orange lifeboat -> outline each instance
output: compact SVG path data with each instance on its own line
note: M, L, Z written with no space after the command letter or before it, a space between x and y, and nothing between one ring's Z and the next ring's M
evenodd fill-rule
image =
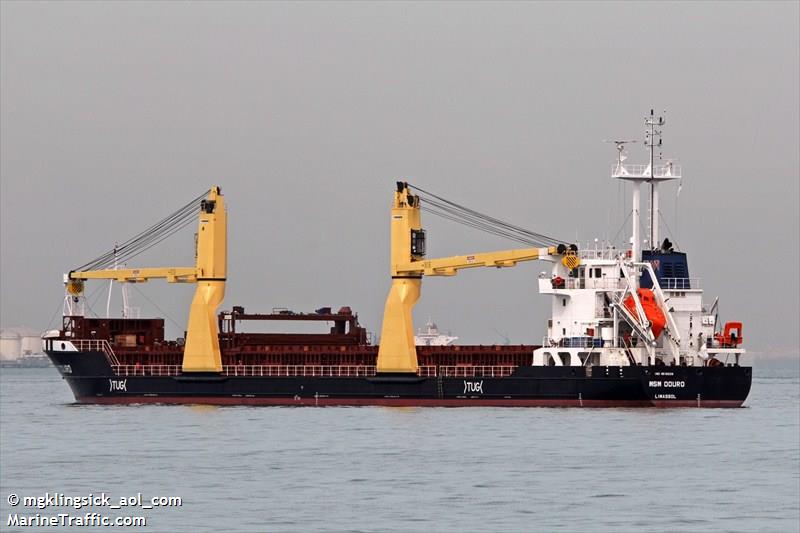
M658 338L665 327L666 321L665 315L657 303L652 290L645 288L639 288L637 293L646 317L650 323L654 338ZM632 295L630 295L622 302L634 317L638 316Z
M742 344L743 326L741 322L727 322L724 327L724 331L715 335L716 340L719 342L720 347L735 348Z

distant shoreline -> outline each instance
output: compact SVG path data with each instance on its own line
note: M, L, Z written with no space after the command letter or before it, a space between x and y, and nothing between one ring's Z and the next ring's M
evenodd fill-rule
M9 368L46 368L54 366L46 355L40 355L28 356L12 360L4 360L0 361L0 368L6 369Z

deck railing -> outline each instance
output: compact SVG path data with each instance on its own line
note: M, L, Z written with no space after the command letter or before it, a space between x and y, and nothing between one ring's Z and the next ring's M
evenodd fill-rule
M284 377L367 377L376 375L376 367L364 365L250 365L224 365L222 374L228 376Z
M660 287L665 290L675 290L698 289L700 288L700 278L661 278L659 282Z
M591 289L620 290L626 288L627 284L626 280L618 278L568 278L564 280L564 288L569 289Z
M226 376L247 377L370 377L376 375L376 367L368 365L223 365L222 374ZM120 376L176 376L182 373L182 365L114 365L114 372ZM437 366L420 366L417 373L421 377L437 377Z
M243 377L371 377L376 375L376 366L365 365L224 365L222 374L226 376ZM431 365L419 367L417 374L423 377L486 377L506 377L511 375L517 367L507 365L485 366L438 366ZM114 365L113 368L117 376L177 376L182 374L182 365Z
M112 348L107 340L89 339L73 339L71 342L79 352L88 351L101 351L105 354L108 361L111 366L119 366L119 362Z
M506 377L511 375L517 367L515 366L439 366L439 372L442 377Z
M667 178L680 178L682 174L682 169L681 165L668 162L666 164L660 165L654 165L652 173L650 170L650 165L640 164L622 164L616 163L611 166L611 177L644 177Z
M176 376L182 373L182 365L118 365L114 367L115 373L119 376Z

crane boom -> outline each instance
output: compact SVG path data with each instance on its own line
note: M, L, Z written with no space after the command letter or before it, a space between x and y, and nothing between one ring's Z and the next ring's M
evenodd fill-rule
M378 373L416 374L418 367L417 356L414 342L413 309L420 295L422 276L453 276L461 269L481 267L493 267L500 268L516 266L520 262L542 259L552 259L555 255L564 253L555 247L515 249L425 260L425 233L421 226L419 197L411 193L407 183L398 182L392 209L391 234L391 270L392 282L385 306L377 365ZM573 254L572 261L577 259Z
M530 261L556 254L556 247L547 248L528 248L479 253L427 260L396 265L394 271L400 274L412 274L416 273L428 276L452 276L462 269L481 267L494 267L498 268L513 267L519 262Z
M74 271L69 274L68 278L74 280L108 279L120 282L137 283L145 282L154 279L164 279L168 282L173 283L195 283L197 280L197 271L196 267L168 267L164 268L117 269L108 269L88 271Z
M194 267L176 267L74 271L65 276L70 293L83 292L82 281L94 279L110 279L122 282L145 282L152 279L163 279L171 283L196 283L196 287L189 314L183 360L183 372L222 372L222 363L218 337L216 310L224 297L227 265L227 216L224 198L219 187L213 186L200 204L197 235L196 263Z

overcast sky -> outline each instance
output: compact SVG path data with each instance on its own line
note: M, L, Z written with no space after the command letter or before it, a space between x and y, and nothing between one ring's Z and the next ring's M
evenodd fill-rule
M553 237L584 242L616 235L629 209L627 195L607 175L616 152L603 138L643 138L643 117L650 109L667 110L663 155L680 160L685 178L675 218L675 186L665 187L662 212L680 248L689 253L691 275L701 278L708 302L720 295L722 320L741 319L749 349L771 353L797 352L798 340L798 129L799 2L660 3L331 3L2 2L0 17L0 247L0 323L54 328L63 296L62 275L163 217L213 184L221 185L229 205L229 282L223 308L239 305L256 312L284 306L300 311L350 304L370 330L378 332L388 286L389 209L395 180L403 179L466 205ZM546 263L525 263L514 269L465 271L454 278L426 278L415 315L418 327L430 316L466 343L541 342L549 312L550 298L537 294L536 277ZM508 248L514 244L427 216L429 257ZM193 288L154 281L132 292L144 315L161 315L148 298L180 325L167 324L172 335L182 332ZM189 230L130 266L192 265L193 238ZM105 313L105 296L93 302L94 311ZM640 146L631 151L631 161L646 157Z

